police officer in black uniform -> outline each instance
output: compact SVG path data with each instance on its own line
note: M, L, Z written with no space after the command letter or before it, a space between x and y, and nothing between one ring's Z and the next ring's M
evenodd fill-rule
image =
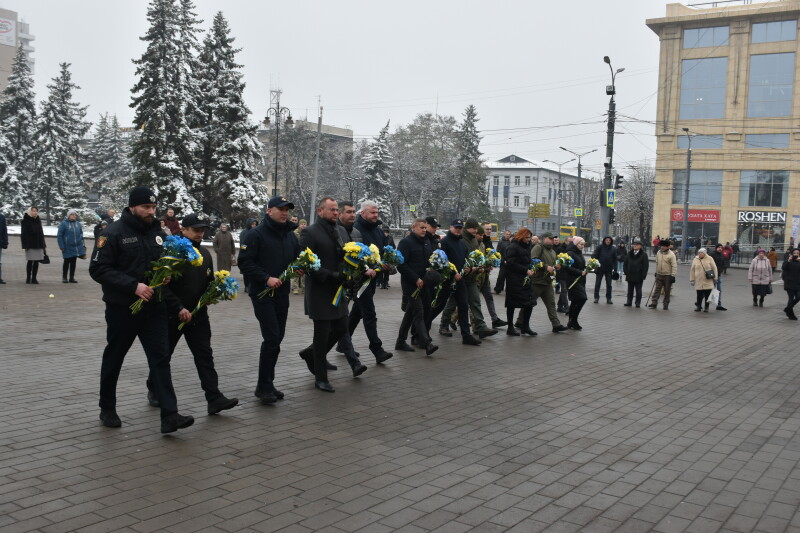
M213 415L238 405L238 399L225 397L218 388L218 376L215 369L211 344L211 330L207 307L203 305L193 316L191 312L214 279L213 259L207 249L201 245L204 232L211 226L207 215L193 213L185 216L181 222L183 236L191 240L204 259L200 266L191 266L178 278L170 282L163 290L169 317L168 329L170 357L173 353L181 336L185 336L187 344L193 355L194 361L208 404L208 413ZM148 392L148 401L151 406L158 407L159 403L152 385L152 372L147 382ZM183 329L178 328L183 323Z
M146 284L145 275L152 262L160 257L165 235L155 217L156 196L149 188L139 186L130 191L129 206L118 221L113 222L97 240L90 265L90 276L102 285L103 299L106 303L107 345L104 351L101 370L100 403L100 419L105 427L121 427L121 421L116 412L116 386L124 358L137 336L146 354L151 374L153 388L161 408L161 433L168 433L191 426L194 421L193 417L179 414L171 378L166 301ZM140 298L146 302L139 313L133 314L128 307Z

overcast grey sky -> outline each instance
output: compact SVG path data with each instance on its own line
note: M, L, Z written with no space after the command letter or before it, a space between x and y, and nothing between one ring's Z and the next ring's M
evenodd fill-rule
M665 0L482 1L458 0L350 1L315 1L196 0L197 12L207 29L216 11L223 10L236 40L247 86L245 97L256 121L262 119L269 104L269 87L283 89L282 104L290 108L295 118L316 119L317 95L321 96L326 124L352 128L357 138L372 137L390 119L393 126L410 122L418 113L435 112L459 117L468 104L476 105L483 137L482 149L488 158L498 158L513 153L529 159L563 161L571 157L557 147L562 146L581 152L599 148L582 162L589 168L601 168L605 142L606 83L610 83L610 72L602 57L609 54L614 67L627 69L617 77L617 108L620 113L648 121L655 117L659 41L645 25L645 19L665 16ZM30 24L35 44L37 101L46 97L46 85L57 72L59 61L71 62L74 81L83 88L77 96L94 123L102 112L116 113L123 124L130 123L133 113L129 106L134 77L132 60L144 51L140 37L146 32L146 0L0 0L0 6L16 11ZM655 158L654 126L640 123L618 122L614 166Z

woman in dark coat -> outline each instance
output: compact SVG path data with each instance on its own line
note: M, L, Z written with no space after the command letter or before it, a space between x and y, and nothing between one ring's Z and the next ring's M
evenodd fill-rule
M522 333L530 335L537 335L530 329L529 322L533 306L532 282L524 285L526 279L534 274L530 268L530 252L531 230L522 227L515 235L507 249L504 259L506 275L506 283L505 304L507 311L507 335L518 336ZM521 324L522 326L518 332L514 325L514 313L517 308L522 309Z
M586 265L583 255L583 251L585 244L585 240L580 237L575 237L572 244L567 249L567 253L573 260L573 264L568 267L564 267L567 287L572 287L568 289L568 295L570 302L570 306L568 312L569 319L567 325L568 329L581 330L582 328L578 322L578 317L587 299L586 288L586 274L584 270ZM577 279L577 283L572 283Z
M38 215L38 209L32 206L23 216L21 224L21 245L25 252L27 262L26 269L26 284L38 284L37 278L39 262L43 260L46 252L46 247L41 220Z
M793 310L794 306L800 301L800 249L794 248L789 256L782 266L782 277L784 284L784 289L787 293L788 297L788 302L784 310L787 316L791 320L798 320Z
M624 306L632 306L635 291L635 298L635 302L636 308L640 308L642 297L642 286L647 274L649 266L649 261L643 249L641 240L635 238L631 250L626 256L624 264L624 271L628 285L627 300Z

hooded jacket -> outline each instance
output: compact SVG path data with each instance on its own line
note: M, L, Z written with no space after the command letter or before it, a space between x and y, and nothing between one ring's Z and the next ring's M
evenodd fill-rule
M591 257L598 259L600 266L597 270L598 273L604 273L613 271L615 268L617 259L615 246L613 244L613 239L609 236L605 236L599 246L594 251ZM611 244L606 244L607 239L611 240Z

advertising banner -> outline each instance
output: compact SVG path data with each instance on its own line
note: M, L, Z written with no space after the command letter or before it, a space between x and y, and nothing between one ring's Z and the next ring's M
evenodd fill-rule
M688 213L689 218L689 222L719 223L720 219L720 210L706 210L690 209ZM673 208L671 211L671 221L675 221L679 222L683 220L683 209L677 208Z
M6 18L0 18L0 45L16 47L16 21Z

